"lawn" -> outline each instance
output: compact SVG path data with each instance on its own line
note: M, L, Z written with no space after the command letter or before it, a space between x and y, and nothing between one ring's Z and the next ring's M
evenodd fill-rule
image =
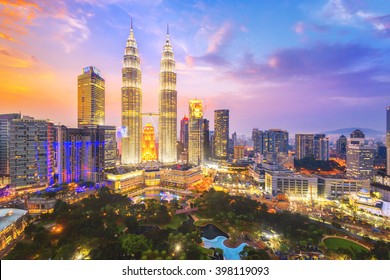
M360 245L354 242L347 240L339 238L328 238L324 240L324 242L329 249L346 248L352 248L358 251L368 251L367 249Z
M175 215L168 224L163 227L167 228L176 229L180 227L180 226L183 222L188 220L189 218L187 214L178 214L180 215Z

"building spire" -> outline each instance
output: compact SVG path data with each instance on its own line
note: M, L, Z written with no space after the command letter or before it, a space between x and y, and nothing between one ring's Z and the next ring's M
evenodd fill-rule
M167 22L167 35L169 35L169 24Z
M133 21L131 16L131 30L133 30Z

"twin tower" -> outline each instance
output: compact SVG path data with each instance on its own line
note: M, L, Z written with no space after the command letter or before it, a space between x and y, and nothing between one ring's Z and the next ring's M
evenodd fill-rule
M122 137L122 164L139 164L142 160L142 83L139 54L136 41L134 36L132 23L131 25L130 34L127 40L123 62L122 77L122 127L126 132ZM159 88L159 102L158 143L158 160L163 163L172 163L177 161L177 149L176 145L177 137L177 97L176 84L175 61L169 34L169 30L167 29L166 40L163 49L160 67Z

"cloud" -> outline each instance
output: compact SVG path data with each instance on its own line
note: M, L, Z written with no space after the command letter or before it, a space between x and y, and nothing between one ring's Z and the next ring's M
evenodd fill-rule
M88 39L90 33L85 16L90 16L90 13L85 13L81 10L77 11L70 11L68 2L46 0L42 1L34 1L26 0L10 1L0 0L0 28L8 33L0 33L0 38L12 41L18 41L23 40L21 35L28 33L31 25L40 25L48 28L52 27L61 31L53 36L62 41L65 51L69 52L76 46Z
M232 27L230 22L225 22L217 31L210 36L207 52L209 54L218 52L227 43L231 36Z
M382 14L376 13L369 11L364 10L365 6L361 5L360 1L352 0L329 0L325 5L322 10L321 15L324 20L328 22L332 21L337 24L349 26L358 28L367 27L373 31L378 35L382 37L388 37L390 34L390 14Z

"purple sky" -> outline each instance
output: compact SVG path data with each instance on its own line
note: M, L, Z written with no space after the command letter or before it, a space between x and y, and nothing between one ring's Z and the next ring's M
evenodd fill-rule
M294 132L315 132L357 126L385 131L385 109L390 103L390 2L381 0L273 1L194 1L112 0L40 1L21 0L17 1L0 1L0 72L2 79L0 86L0 113L18 112L75 126L77 119L77 77L83 67L92 65L100 69L106 81L106 124L120 125L120 98L122 57L130 25L130 17L133 17L134 31L140 52L143 84L144 112L158 111L158 72L166 29L166 23L170 23L170 33L175 55L178 78L178 120L188 111L188 99L197 98L203 99L206 106L205 116L213 126L213 110L218 109L230 109L230 131L249 135L254 126L261 129L280 128Z

